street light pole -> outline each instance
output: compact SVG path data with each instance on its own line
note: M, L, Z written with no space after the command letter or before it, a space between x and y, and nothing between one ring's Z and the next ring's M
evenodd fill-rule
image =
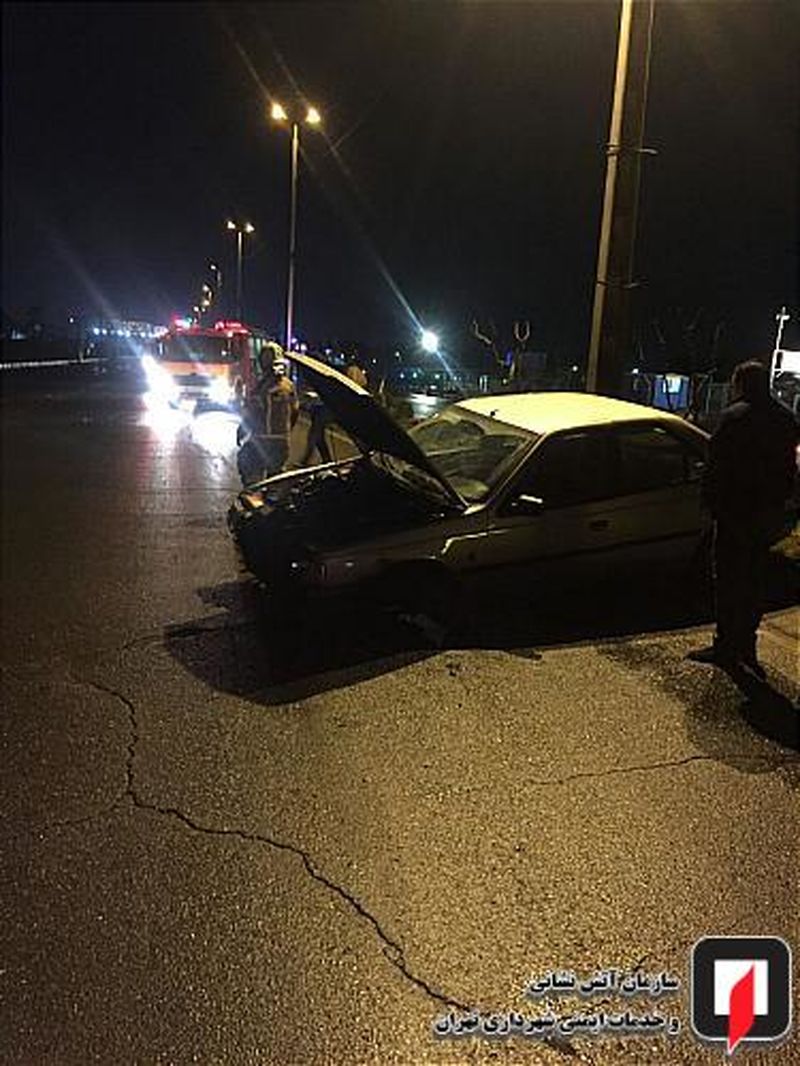
M630 308L633 279L633 262L637 219L641 156L650 150L643 148L643 141L654 6L654 0L622 0L614 94L607 155L607 167L597 267L586 390L618 395L622 392L624 360L630 350L631 320Z
M281 103L273 101L270 108L270 119L279 123L289 123L291 132L290 177L290 207L285 336L285 349L291 351L294 326L294 295L297 260L297 214L299 167L300 123L296 116L291 117ZM304 119L305 124L313 128L321 126L322 118L317 107L307 106Z
M253 234L254 228L251 223L247 222L240 224L229 219L226 224L227 229L236 233L237 260L236 273L236 319L242 322L243 304L243 244L244 234Z
M212 291L212 299L219 305L221 297L222 285L222 275L217 263L210 262L209 265L209 270L213 277L214 281L214 287Z
M770 389L772 389L776 372L780 367L782 338L785 324L791 317L787 311L786 307L782 306L780 312L776 315L777 329L775 341L770 366Z
M237 229L236 235L237 237L237 271L236 294L236 317L240 322L242 318L242 269L243 247L243 233L241 229Z
M291 179L290 202L289 255L287 284L285 349L291 351L292 341L294 303L294 292L296 261L296 233L299 149L299 126L298 122L293 122L291 134Z

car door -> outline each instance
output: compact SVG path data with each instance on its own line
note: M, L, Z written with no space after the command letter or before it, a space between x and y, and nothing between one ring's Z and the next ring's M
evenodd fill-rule
M514 579L523 581L542 576L554 576L565 568L577 575L587 559L606 549L613 541L614 532L612 523L613 447L609 433L603 428L558 433L545 438L496 502L483 546L483 565Z
M669 426L643 422L639 424L617 425L611 432L613 447L613 499L608 516L617 555L620 561L628 564L640 562L654 565L676 562L689 557L696 548L707 524L701 505L701 479L705 458L702 440L679 436Z

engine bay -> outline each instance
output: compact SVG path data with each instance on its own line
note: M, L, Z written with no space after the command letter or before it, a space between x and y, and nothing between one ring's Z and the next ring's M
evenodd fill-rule
M320 553L400 530L427 524L442 517L444 508L434 499L405 487L389 473L379 468L366 456L343 464L306 471L273 481L257 492L242 493L246 505L233 508L230 518L231 528L242 550L247 568L263 580L289 574Z

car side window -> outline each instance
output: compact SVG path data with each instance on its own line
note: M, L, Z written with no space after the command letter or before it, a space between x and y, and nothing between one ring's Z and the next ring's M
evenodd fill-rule
M619 427L614 433L618 451L618 484L614 495L631 495L682 484L691 479L698 458L685 446L666 430L658 426Z
M547 508L569 506L606 498L611 495L612 469L612 456L608 432L591 430L580 432L556 435L543 442L533 455L522 477L515 487L514 495L527 494L541 499Z
M686 453L688 466L688 481L699 481L702 477L708 456L708 443L706 439L696 433L683 423L669 427L669 432L677 438Z

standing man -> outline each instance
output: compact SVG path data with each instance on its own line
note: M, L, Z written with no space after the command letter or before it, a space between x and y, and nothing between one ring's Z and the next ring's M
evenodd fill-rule
M305 450L300 461L300 467L307 467L315 450L318 454L322 463L332 462L332 456L326 437L326 429L331 421L330 414L317 393L310 393L309 417L310 421Z
M797 471L796 460L798 428L793 416L770 396L768 370L755 359L736 366L731 381L731 405L723 411L720 424L712 436L703 487L704 499L714 518L714 569L716 629L713 646L689 654L690 660L728 667L743 667L762 679L766 676L756 657L756 633L764 611L764 586L769 547L782 533L785 503L792 492Z
M299 405L295 387L287 374L286 362L281 358L276 358L273 362L271 372L260 391L264 414L264 476L269 477L282 471L287 463L289 456L291 431L297 422L299 411Z

